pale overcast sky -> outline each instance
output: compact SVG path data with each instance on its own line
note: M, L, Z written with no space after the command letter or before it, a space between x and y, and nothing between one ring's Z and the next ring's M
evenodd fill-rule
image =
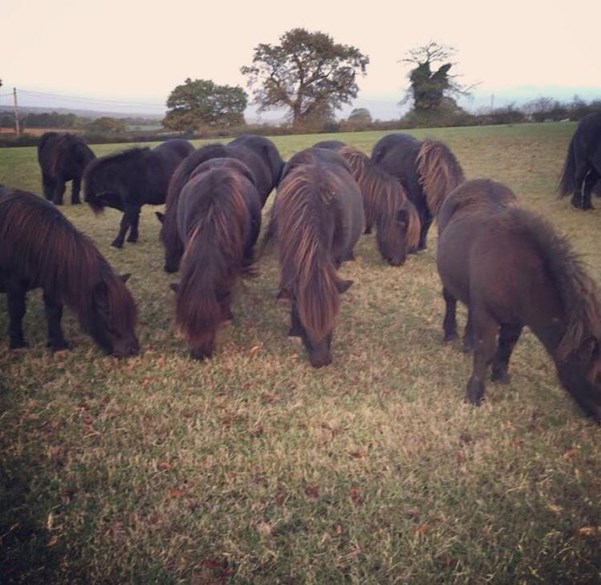
M38 92L137 103L163 104L171 91L188 77L247 88L239 67L251 64L254 47L261 43L276 44L283 33L297 26L331 35L335 42L352 45L371 58L365 77L359 79L360 92L355 107L371 104L373 117L398 117L398 103L408 85L406 75L408 68L399 62L409 50L433 40L456 49L454 73L462 75L458 80L467 85L480 82L471 101L462 102L471 110L495 97L495 104L532 97L549 96L569 100L576 92L586 100L601 99L601 71L600 46L601 0L509 0L494 3L483 0L415 1L304 0L296 2L266 0L228 1L176 0L157 2L150 0L0 0L1 45L0 54L0 104L7 105L13 86L24 92Z

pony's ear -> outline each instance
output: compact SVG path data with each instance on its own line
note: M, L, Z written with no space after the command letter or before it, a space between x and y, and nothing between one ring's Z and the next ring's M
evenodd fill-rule
M337 288L340 294L344 293L345 292L350 288L354 281L350 280L338 280L337 283Z
M126 273L124 274L120 274L119 277L125 284L131 276L131 273Z
M170 286L171 290L177 294L179 290L179 283L171 283Z
M161 224L164 222L164 218L165 216L163 213L159 212L155 212L155 214L157 218Z

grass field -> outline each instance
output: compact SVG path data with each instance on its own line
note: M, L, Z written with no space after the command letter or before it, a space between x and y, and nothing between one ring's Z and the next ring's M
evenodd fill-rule
M489 384L486 403L476 408L463 402L471 361L458 344L442 344L443 303L435 264L436 228L432 228L429 249L397 269L382 263L372 236L363 236L356 249L357 261L343 264L340 275L356 282L344 296L333 344L333 365L314 371L302 347L287 338L288 312L275 298L278 282L277 260L273 250L259 260L259 277L238 285L233 306L235 321L219 333L215 357L206 363L191 362L172 325L173 297L168 284L176 279L162 272L163 259L153 207L143 209L139 242L117 250L110 247L121 215L111 210L96 218L86 206L65 206L62 211L97 244L116 270L133 273L128 285L139 304L141 355L123 362L104 356L67 311L63 324L73 350L52 355L47 351L40 291L31 294L24 326L31 348L14 352L7 350L5 297L0 298L0 582L5 583L584 583L601 583L601 430L583 415L556 381L553 364L532 333L523 334L511 362L512 382L506 386ZM488 177L507 183L527 207L543 214L570 238L597 281L601 281L598 212L574 212L555 192L573 123L414 131L418 137L432 136L446 141L470 178ZM40 192L40 176L33 148L0 149L0 183ZM284 158L328 135L273 138ZM370 152L381 132L331 135ZM92 147L99 156L118 147L105 145Z

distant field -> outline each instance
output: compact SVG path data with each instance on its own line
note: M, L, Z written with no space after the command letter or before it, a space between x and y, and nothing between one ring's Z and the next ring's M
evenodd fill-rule
M71 352L52 355L45 348L45 326L40 293L31 294L24 328L32 348L14 353L7 349L5 298L0 296L0 581L8 583L471 583L601 583L601 429L586 419L558 384L551 361L532 334L523 335L512 358L510 385L489 384L486 403L477 409L462 402L472 361L457 344L442 344L443 303L435 265L436 229L431 230L430 247L397 269L383 264L371 235L359 240L355 261L343 264L340 275L355 281L344 297L333 344L333 365L319 371L310 368L303 347L287 338L288 311L274 299L278 282L277 258L272 250L258 261L259 277L238 285L233 308L236 320L219 334L215 358L203 364L189 360L185 342L174 333L171 283L178 278L165 274L154 208L144 208L139 242L117 250L110 247L121 215L111 210L96 218L86 206L63 206L63 213L94 240L116 270L132 273L129 285L139 305L141 356L123 362L104 357L68 311L64 319L66 336L74 346ZM571 241L600 282L599 212L576 212L554 192L574 123L517 126L421 130L414 135L441 138L455 152L468 178L487 177L507 183L527 207L547 216ZM0 183L40 192L40 176L34 148L0 149ZM284 158L323 139L337 138L370 152L381 132L273 137ZM128 145L94 145L93 150L100 156Z

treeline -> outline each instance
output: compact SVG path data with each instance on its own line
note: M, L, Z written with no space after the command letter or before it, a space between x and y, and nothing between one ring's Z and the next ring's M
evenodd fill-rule
M36 129L41 128L61 130L75 130L84 131L89 128L93 128L98 124L98 120L108 119L116 127L123 129L133 126L155 126L160 125L160 121L143 117L135 117L115 118L110 116L94 117L79 116L73 113L61 113L54 111L53 112L31 113L33 112L26 113L19 116L19 122L21 129ZM15 128L15 120L13 111L0 114L0 128Z

